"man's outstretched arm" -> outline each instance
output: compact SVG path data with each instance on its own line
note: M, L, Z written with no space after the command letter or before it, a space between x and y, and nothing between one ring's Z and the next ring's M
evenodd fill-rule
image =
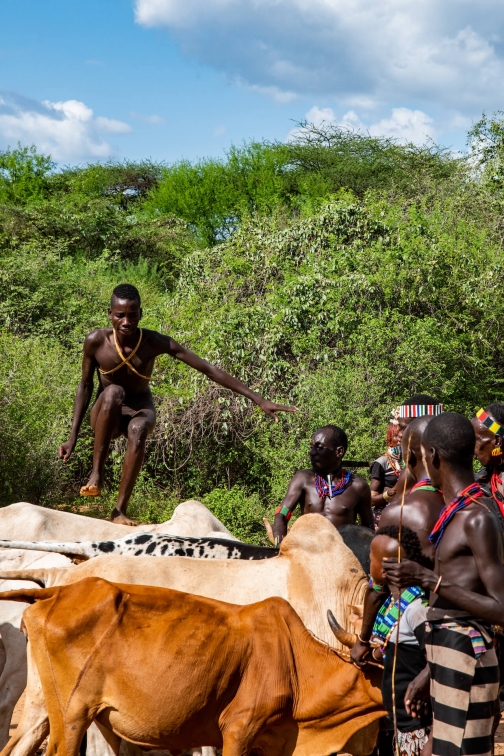
M252 390L239 380L233 377L224 371L208 362L176 342L172 337L162 337L167 343L164 352L179 360L202 373L212 380L220 385L246 397L259 406L263 411L277 422L278 419L275 413L279 411L293 412L298 411L296 407L283 405L279 405L266 399L256 392Z
M301 470L294 475L289 484L287 493L277 510L274 518L273 531L274 536L280 541L287 533L287 525L290 518L298 503L300 502L303 492L305 481L304 473Z
M75 447L79 431L85 414L89 405L93 391L93 376L97 364L92 352L91 343L92 333L86 339L84 343L84 351L82 365L82 373L81 380L78 386L75 400L71 434L69 440L61 445L58 450L60 458L65 462L69 458Z

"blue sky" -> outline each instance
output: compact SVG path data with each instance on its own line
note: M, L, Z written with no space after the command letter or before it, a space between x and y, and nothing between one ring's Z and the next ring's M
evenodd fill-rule
M221 154L228 145L251 139L285 139L293 127L293 120L332 121L394 137L422 142L427 136L453 148L464 148L465 132L484 110L504 109L504 5L498 0L335 0L88 0L79 3L66 0L2 0L0 15L0 150L19 141L50 153L61 163L79 163L111 157L173 161Z

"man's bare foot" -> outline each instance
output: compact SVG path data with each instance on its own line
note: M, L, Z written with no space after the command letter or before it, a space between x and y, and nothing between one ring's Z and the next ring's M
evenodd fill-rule
M80 495L90 497L97 497L101 495L101 489L94 485L88 484L80 488Z
M111 520L114 524L118 524L130 526L136 526L137 524L136 522L130 519L124 514L115 508L112 512L111 516Z

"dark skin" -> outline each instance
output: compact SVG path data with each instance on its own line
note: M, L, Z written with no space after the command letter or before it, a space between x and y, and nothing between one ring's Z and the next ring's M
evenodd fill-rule
M502 455L495 456L491 453L496 449L502 450L503 438L495 434L487 428L475 416L471 421L475 433L476 439L474 455L483 467L488 467L496 464L496 460L499 464L499 479L498 488L501 494L503 494L503 483L502 479L504 470L503 459Z
M417 534L424 555L433 565L434 549L428 538L444 505L443 497L439 493L422 490L418 490L404 496L404 504L401 508L402 495L397 496L385 509L380 520L380 527L391 526L399 526L402 512L402 525L411 529ZM402 454L412 479L416 482L428 478L428 472L424 464L421 446L422 433L430 419L425 417L413 420L406 430L402 438ZM363 620L360 638L351 650L351 658L355 663L360 664L365 661L369 654L369 643L374 622L385 597L368 587L364 601ZM380 585L384 581L378 581Z
M104 467L112 440L123 434L128 440L117 504L111 515L112 521L121 524L136 524L126 517L127 505L143 462L146 439L155 426L156 414L148 380L137 375L126 366L107 376L97 372L99 367L106 372L121 363L114 342L114 332L125 359L131 354L139 341L139 327L142 311L138 301L113 297L108 313L113 328L98 329L87 336L84 343L81 380L77 390L70 438L59 447L59 456L66 462L74 450L81 425L93 393L94 373L98 374L99 385L97 397L91 411L91 423L95 436L92 474L87 485L80 490L83 495L96 495L103 487ZM264 398L241 382L179 344L171 337L149 330L143 330L142 342L132 361L134 368L143 376L151 376L156 356L168 354L204 374L211 380L251 400L277 422L276 413L280 411L295 412L296 408L277 404Z
M370 490L368 484L358 476L354 476L351 483L343 493L332 498L320 499L315 488L315 477L318 473L327 481L327 475L330 474L334 483L341 478L343 457L346 451L344 447L332 445L330 431L319 430L312 438L310 449L312 468L296 472L289 485L287 493L281 505L293 512L299 503L301 507L301 514L319 513L326 517L335 527L356 523L357 516L360 516L361 524L372 529L373 523L370 501ZM273 532L275 536L282 537L287 534L287 520L283 514L275 514Z
M447 527L435 554L434 571L408 560L401 561L386 559L383 564L390 585L402 590L409 585L418 585L430 591L430 605L439 608L453 608L465 610L468 615L493 624L502 624L504 620L504 573L502 540L493 515L486 507L486 498L480 498L457 513ZM445 459L437 448L431 446L422 448L431 483L443 490L445 502L450 502L474 480L471 458L462 459L455 464ZM421 684L417 678L413 689L406 693L412 701L421 694ZM415 701L410 705L419 706ZM437 593L432 593L437 586Z
M380 522L380 527L391 525L399 526L402 511L402 524L417 534L424 556L433 563L434 549L428 538L445 504L442 495L433 491L414 491L404 497L404 506L401 507L402 496L398 496L384 509ZM401 441L403 457L406 463L408 472L415 483L429 477L422 453L422 434L431 418L423 417L411 421L404 434ZM360 665L369 660L370 647L369 642L377 614L386 597L368 587L364 599L364 606L362 626L360 636L363 640L358 640L350 652L351 660ZM430 677L428 665L420 678L416 678L410 685L406 693L406 709L413 717L420 716L420 708L427 705L427 701Z
M370 640L375 619L377 614L387 597L387 593L379 593L368 586L365 597L363 617L360 635L363 641L358 640L350 652L352 661L359 667L371 660L371 654L376 661L381 661L381 653L377 650L371 651ZM399 546L398 541L385 535L375 536L371 543L370 554L370 573L373 581L379 585L387 585L387 575L383 568L383 560L387 558L397 558Z
M386 507L389 502L401 489L399 484L402 477L403 480L403 473L402 471L396 483L393 487L384 487L383 482L375 478L371 479L370 485L372 502L372 506L380 509ZM411 420L404 418L399 418L393 445L400 445L404 432ZM386 492L388 497L387 499L382 495Z

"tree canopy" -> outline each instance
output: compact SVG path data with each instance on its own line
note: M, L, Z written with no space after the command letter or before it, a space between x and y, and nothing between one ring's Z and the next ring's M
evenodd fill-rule
M26 499L49 505L77 507L77 493L91 466L92 434L85 421L74 459L65 466L56 458L56 448L68 436L84 335L106 324L106 309L112 287L127 280L141 289L145 326L164 331L273 400L296 404L301 411L272 424L258 409L169 358L158 359L153 387L159 417L132 503L132 513L144 519L165 519L176 502L191 497L201 498L240 536L258 542L263 538L259 519L277 506L294 471L307 465L308 440L315 429L329 422L343 426L350 437L349 458L371 460L382 452L391 408L415 392L434 394L450 409L469 414L501 396L504 362L499 349L504 307L498 294L503 283L501 161L504 150L504 124L499 114L476 123L469 135L469 153L462 158L431 144L419 148L336 128L300 124L296 138L286 144L254 143L232 148L223 159L165 165L126 162L57 169L49 157L23 146L0 154L0 475L0 504ZM108 494L89 511L107 513L117 488L125 442L118 440L107 467Z

